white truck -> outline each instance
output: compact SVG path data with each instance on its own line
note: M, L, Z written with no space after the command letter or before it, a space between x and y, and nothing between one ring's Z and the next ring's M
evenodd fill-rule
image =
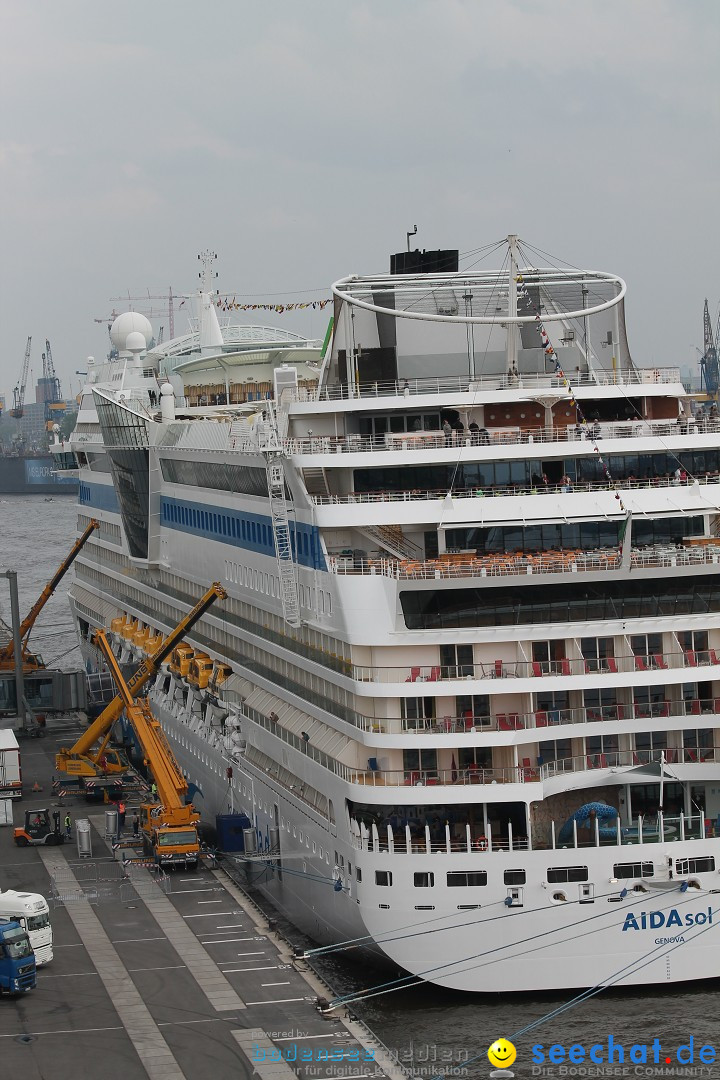
M0 798L22 798L22 776L19 745L13 730L3 728L0 732Z
M27 933L34 952L37 966L44 965L53 959L53 934L47 900L40 894L22 891L0 889L0 922L14 921L19 923Z

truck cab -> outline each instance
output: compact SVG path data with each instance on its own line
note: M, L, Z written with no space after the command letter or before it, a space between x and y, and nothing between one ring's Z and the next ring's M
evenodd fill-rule
M36 987L36 967L35 958L28 934L17 921L0 922L0 993L15 994L24 993Z
M163 808L156 805L146 804L141 807L141 823L144 851L153 856L157 865L165 869L174 866L180 866L195 871L199 866L200 845L195 822L199 816L192 808L188 806L188 822L181 824L168 824L163 821Z
M16 921L27 931L38 967L53 960L53 934L48 903L41 894L10 889L4 890L0 889L0 922Z

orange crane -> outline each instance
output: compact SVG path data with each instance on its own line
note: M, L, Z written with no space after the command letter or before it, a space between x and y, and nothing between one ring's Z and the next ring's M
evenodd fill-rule
M129 765L120 751L107 749L114 723L120 718L125 707L124 697L119 693L109 704L71 748L60 748L56 755L56 770L67 777L84 780L127 772ZM203 615L216 599L226 599L227 593L219 583L214 583L193 608L178 624L151 655L145 658L127 682L127 690L134 697L156 672L175 646ZM99 740L99 747L93 749Z
M28 335L20 383L13 389L13 407L10 412L10 416L16 419L21 419L24 413L24 403L29 367L32 337Z
M19 635L21 640L23 667L24 671L31 671L40 669L44 666L41 658L29 652L27 647L29 635L40 613L94 530L99 528L99 520L92 519L82 534L77 540L50 580L21 624ZM0 647L0 671L13 669L14 663L14 644L12 638L4 645Z
M147 802L140 805L140 818L144 849L160 867L180 865L197 870L200 848L196 825L201 815L186 801L188 785L157 719L153 716L147 698L134 699L103 630L96 632L93 639L104 654L124 705L125 713L143 753L144 761L154 781L159 802Z

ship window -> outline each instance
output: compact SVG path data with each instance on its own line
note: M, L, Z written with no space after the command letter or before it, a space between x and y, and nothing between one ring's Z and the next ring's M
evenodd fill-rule
M435 905L415 905L415 910L422 911L429 910L427 911L435 910Z
M472 871L468 872L447 872L447 887L475 887L487 885L487 872L483 871Z
M362 880L362 870L360 867L356 867L356 880L359 882L363 881Z
M414 886L425 888L434 886L434 872L414 872Z
M715 868L715 859L712 857L695 858L676 860L676 873L683 875L708 872L713 872Z
M583 588L558 582L552 585L537 585L525 590L500 586L494 589L490 600L487 589L468 589L400 592L400 600L407 628L413 630L466 628L489 626L583 622L598 620L616 620L631 617L675 617L720 611L720 580L688 577L676 578L614 582L605 580L601 583L583 582Z
M547 872L547 879L549 883L588 881L589 874L587 866L570 866L568 867L549 868Z
M653 862L631 862L625 863L615 864L613 868L613 876L619 879L644 878L653 876L654 872Z
M467 905L457 905L457 909L462 911L467 910L479 910L482 906L478 904L469 904Z
M375 883L379 886L392 886L392 872L383 870L375 870Z
M517 870L508 870L504 871L504 884L509 885L522 885L526 883L526 871L521 869Z
M380 904L378 905L379 909L388 910L390 909L390 905L388 904Z

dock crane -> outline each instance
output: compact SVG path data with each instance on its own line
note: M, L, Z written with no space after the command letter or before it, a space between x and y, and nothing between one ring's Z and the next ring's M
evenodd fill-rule
M188 786L159 722L152 714L147 697L135 700L126 682L104 631L95 632L93 640L104 654L123 703L126 717L142 750L144 761L153 779L159 801L145 802L140 805L140 821L145 853L152 854L158 866L182 865L190 869L197 869L200 849L196 825L201 815L187 802Z
M23 668L26 672L40 669L44 666L40 657L31 653L27 647L30 633L39 615L94 530L99 528L100 522L92 518L85 530L75 543L50 580L44 588L20 626L19 635L21 641ZM0 671L11 670L14 666L14 643L12 638L0 648Z
M87 730L71 748L60 748L56 755L56 771L66 777L86 780L126 772L129 766L119 751L107 749L113 726L125 710L125 699L119 693L105 708ZM183 618L153 653L145 658L127 682L127 689L134 698L140 690L157 672L163 662L175 646L190 630L216 599L226 599L227 593L217 581L206 592L191 611Z
M15 387L13 391L13 407L10 412L10 416L16 419L21 419L24 413L24 403L29 367L32 337L28 336L20 382Z
M60 380L55 371L50 343L49 339L45 339L45 352L42 353L43 375L43 381L45 389L45 401L46 405L56 404L61 401L61 395Z
M704 349L700 362L702 376L707 394L714 398L717 397L720 379L720 375L718 359L718 341L714 338L707 298L705 301L703 319L703 327ZM717 328L720 333L720 320Z

